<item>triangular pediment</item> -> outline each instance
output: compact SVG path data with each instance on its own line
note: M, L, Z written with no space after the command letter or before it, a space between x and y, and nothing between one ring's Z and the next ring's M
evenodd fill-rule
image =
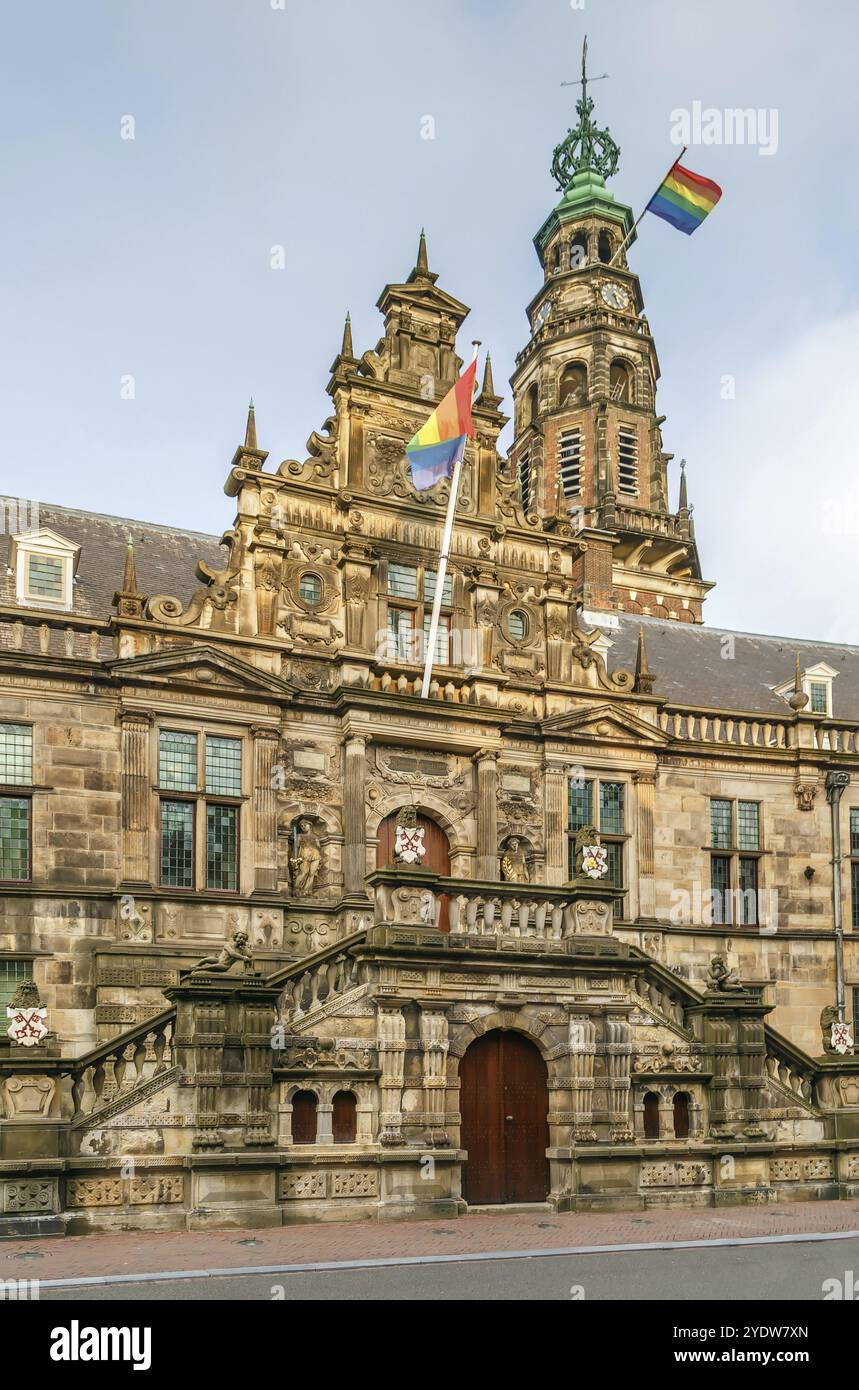
M281 678L260 670L246 662L207 644L194 644L164 649L156 653L116 660L110 664L113 674L125 681L191 685L203 691L210 689L268 695L281 698L293 696L294 686Z
M630 711L607 702L592 706L583 706L564 714L553 716L541 722L541 732L547 736L559 736L621 742L662 747L669 742L668 736L662 731Z

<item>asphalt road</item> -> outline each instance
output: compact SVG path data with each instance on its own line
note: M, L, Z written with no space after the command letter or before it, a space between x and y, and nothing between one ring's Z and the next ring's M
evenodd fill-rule
M859 1237L838 1239L684 1249L469 1260L275 1274L247 1274L55 1289L42 1286L41 1301L93 1302L230 1300L235 1301L447 1301L578 1301L654 1299L667 1301L718 1300L761 1302L777 1299L822 1302L825 1280L850 1280L855 1269L859 1286ZM848 1298L859 1294L848 1282Z

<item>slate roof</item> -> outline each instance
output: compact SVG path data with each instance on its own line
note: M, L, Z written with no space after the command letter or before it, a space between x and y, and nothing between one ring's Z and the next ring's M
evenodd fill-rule
M772 687L793 679L795 652L799 650L803 669L825 661L839 673L833 684L833 717L859 721L859 647L750 633L619 613L611 615L618 623L603 629L611 644L607 667L634 670L639 628L644 630L649 667L655 678L654 693L678 703L773 714L788 712L784 699L773 694ZM223 568L227 552L214 535L46 504L40 504L38 524L81 546L74 601L74 613L106 618L112 613L112 599L121 582L129 534L133 537L138 586L145 595L171 594L185 604L199 585L193 572L200 558L216 569ZM15 604L14 576L7 574L9 534L0 533L0 603Z
M675 702L752 712L791 713L783 698L773 694L772 687L794 679L795 651L799 650L802 669L826 663L839 673L832 683L833 717L859 721L859 647L803 639L738 632L732 630L618 613L618 627L602 629L612 644L607 660L609 671L619 667L634 670L639 629L643 628L649 669L655 677L653 693Z
M129 534L133 541L138 588L148 597L163 594L175 595L185 605L199 585L194 572L198 559L204 559L216 570L224 567L228 549L219 545L219 537L171 527L46 504L39 504L38 529L49 529L81 547L75 585L73 610L76 614L106 618L111 616L113 595L121 586ZM9 535L4 533L0 535L0 603L15 604L15 578L8 574ZM28 503L20 502L20 516L28 516Z

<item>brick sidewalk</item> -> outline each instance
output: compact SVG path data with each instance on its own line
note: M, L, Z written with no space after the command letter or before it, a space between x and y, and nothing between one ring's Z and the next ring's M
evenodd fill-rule
M300 1263L561 1248L567 1247L859 1230L859 1201L841 1201L636 1212L556 1214L548 1211L475 1215L449 1220L311 1224L264 1230L238 1230L215 1232L124 1232L0 1242L0 1276L43 1279Z

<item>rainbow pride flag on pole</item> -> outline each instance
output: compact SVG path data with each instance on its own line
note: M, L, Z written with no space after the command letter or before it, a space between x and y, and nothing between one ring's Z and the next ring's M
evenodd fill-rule
M676 162L648 204L646 209L685 233L690 234L699 226L722 196L722 189L714 182L690 171Z
M421 428L407 444L405 452L411 468L412 480L418 490L427 490L442 478L450 477L456 464L462 461L467 438L474 435L471 407L477 366L476 359L468 366Z

